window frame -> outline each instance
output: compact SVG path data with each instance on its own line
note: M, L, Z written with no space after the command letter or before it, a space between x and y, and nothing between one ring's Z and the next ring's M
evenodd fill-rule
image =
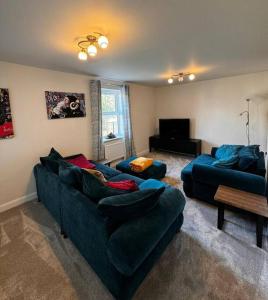
M116 135L116 139L121 138L123 138L123 127L122 108L122 88L121 86L109 85L105 85L101 87L101 98L103 94L109 94L108 91L110 90L114 91L115 99L115 112L103 112L102 110L102 124L103 122L103 116L116 116L116 117L118 132ZM108 139L106 138L107 134L105 136L103 133L103 127L102 129L102 138L104 141L108 140L108 141L113 139ZM104 91L106 90L107 92Z

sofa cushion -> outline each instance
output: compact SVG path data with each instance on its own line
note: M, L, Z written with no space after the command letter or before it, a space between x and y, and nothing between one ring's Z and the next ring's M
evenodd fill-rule
M92 161L92 163L94 163L96 167L96 169L102 172L107 180L109 180L113 177L118 175L122 173L121 172L116 170L116 169L109 167L103 164L99 163L95 161Z
M121 190L112 188L107 186L92 174L82 169L82 189L83 193L89 197L91 199L97 203L100 199L112 196L119 195L126 193L130 192L129 191Z
M107 197L99 201L98 205L98 209L105 215L110 218L117 221L123 222L132 218L138 217L147 214L150 210L154 208L158 201L160 194L164 191L165 187L158 189L147 189L140 191L136 191L128 194L122 195L117 196Z
M160 180L151 179L147 179L149 180L146 180L139 185L139 189L141 190L148 189L158 189L160 188L170 186L167 183L159 181Z
M213 190L216 191L216 189L219 185L223 185L250 192L260 194L264 194L265 190L265 178L250 173L244 172L238 170L218 168L212 166L195 164L193 168L193 172L194 188L197 182L204 184L208 186L213 187ZM196 193L194 197L198 196Z
M223 168L231 168L239 161L239 157L238 155L234 155L232 156L231 156L227 158L225 158L219 159L213 162L212 165L216 167Z
M63 161L63 157L61 156L59 152L58 152L53 148L51 148L49 155L45 157L40 157L41 164L49 171L50 171L58 175L59 169L59 161Z
M99 180L104 183L108 182L107 181L107 180L102 172L98 170L94 169L82 169L89 173L93 175Z
M238 153L239 156L238 169L242 171L252 171L256 170L257 166L257 162L260 156L259 145L248 145L250 146L245 146L240 149Z
M65 160L68 160L66 161L81 168L90 169L94 169L96 168L95 164L94 164L87 160L85 156L82 154L79 155L73 158L69 158Z
M73 165L69 166L65 166L61 164L60 163L59 170L59 174L60 180L66 184L70 185L79 190L82 191L82 172L81 168L78 167Z
M190 163L186 166L184 168L181 173L181 179L186 183L191 183L192 181L192 173L193 165L196 164L211 165L217 160L210 155L206 154L202 154L196 158Z
M157 206L146 215L126 222L113 232L109 239L107 246L107 251L110 261L118 271L126 276L131 276L136 271L155 248L158 243L166 233L170 227L182 212L185 205L185 198L179 190L169 187L168 186L160 196Z
M138 186L134 180L124 180L120 181L108 181L104 184L107 186L118 189L132 191L137 191L139 189Z
M144 180L135 176L129 175L131 174L120 173L120 174L113 177L108 180L111 181L116 181L129 180L133 180L138 184L136 185L140 185L143 181L144 183Z
M217 160L224 159L228 159L233 156L238 155L239 150L243 147L240 145L222 145L216 150L215 157Z

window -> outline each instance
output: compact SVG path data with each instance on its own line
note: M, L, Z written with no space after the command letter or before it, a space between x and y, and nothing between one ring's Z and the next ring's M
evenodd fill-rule
M117 87L112 88L110 87L108 88L102 88L101 90L102 106L102 136L105 138L108 134L112 132L113 133L118 137L118 136L122 136L123 129L122 124L122 115L121 110L122 112L121 103L121 88Z

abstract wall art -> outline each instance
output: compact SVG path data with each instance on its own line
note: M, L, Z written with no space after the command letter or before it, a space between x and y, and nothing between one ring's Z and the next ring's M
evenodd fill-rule
M13 137L15 135L14 134L11 111L9 93L8 89L2 88L0 88L0 139L4 139Z
M45 94L47 110L48 119L61 119L68 118L85 117L86 115L85 102L85 98L84 94L80 93L67 93L63 92L45 91Z

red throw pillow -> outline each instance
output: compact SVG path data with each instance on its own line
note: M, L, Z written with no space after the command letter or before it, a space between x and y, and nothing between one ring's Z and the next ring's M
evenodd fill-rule
M74 158L68 159L66 161L77 166L81 168L90 169L95 169L96 167L96 165L87 160L85 156L84 155L80 155Z
M109 187L122 190L133 191L137 191L138 189L138 187L137 183L133 180L124 180L120 181L114 182L109 181L104 184Z

